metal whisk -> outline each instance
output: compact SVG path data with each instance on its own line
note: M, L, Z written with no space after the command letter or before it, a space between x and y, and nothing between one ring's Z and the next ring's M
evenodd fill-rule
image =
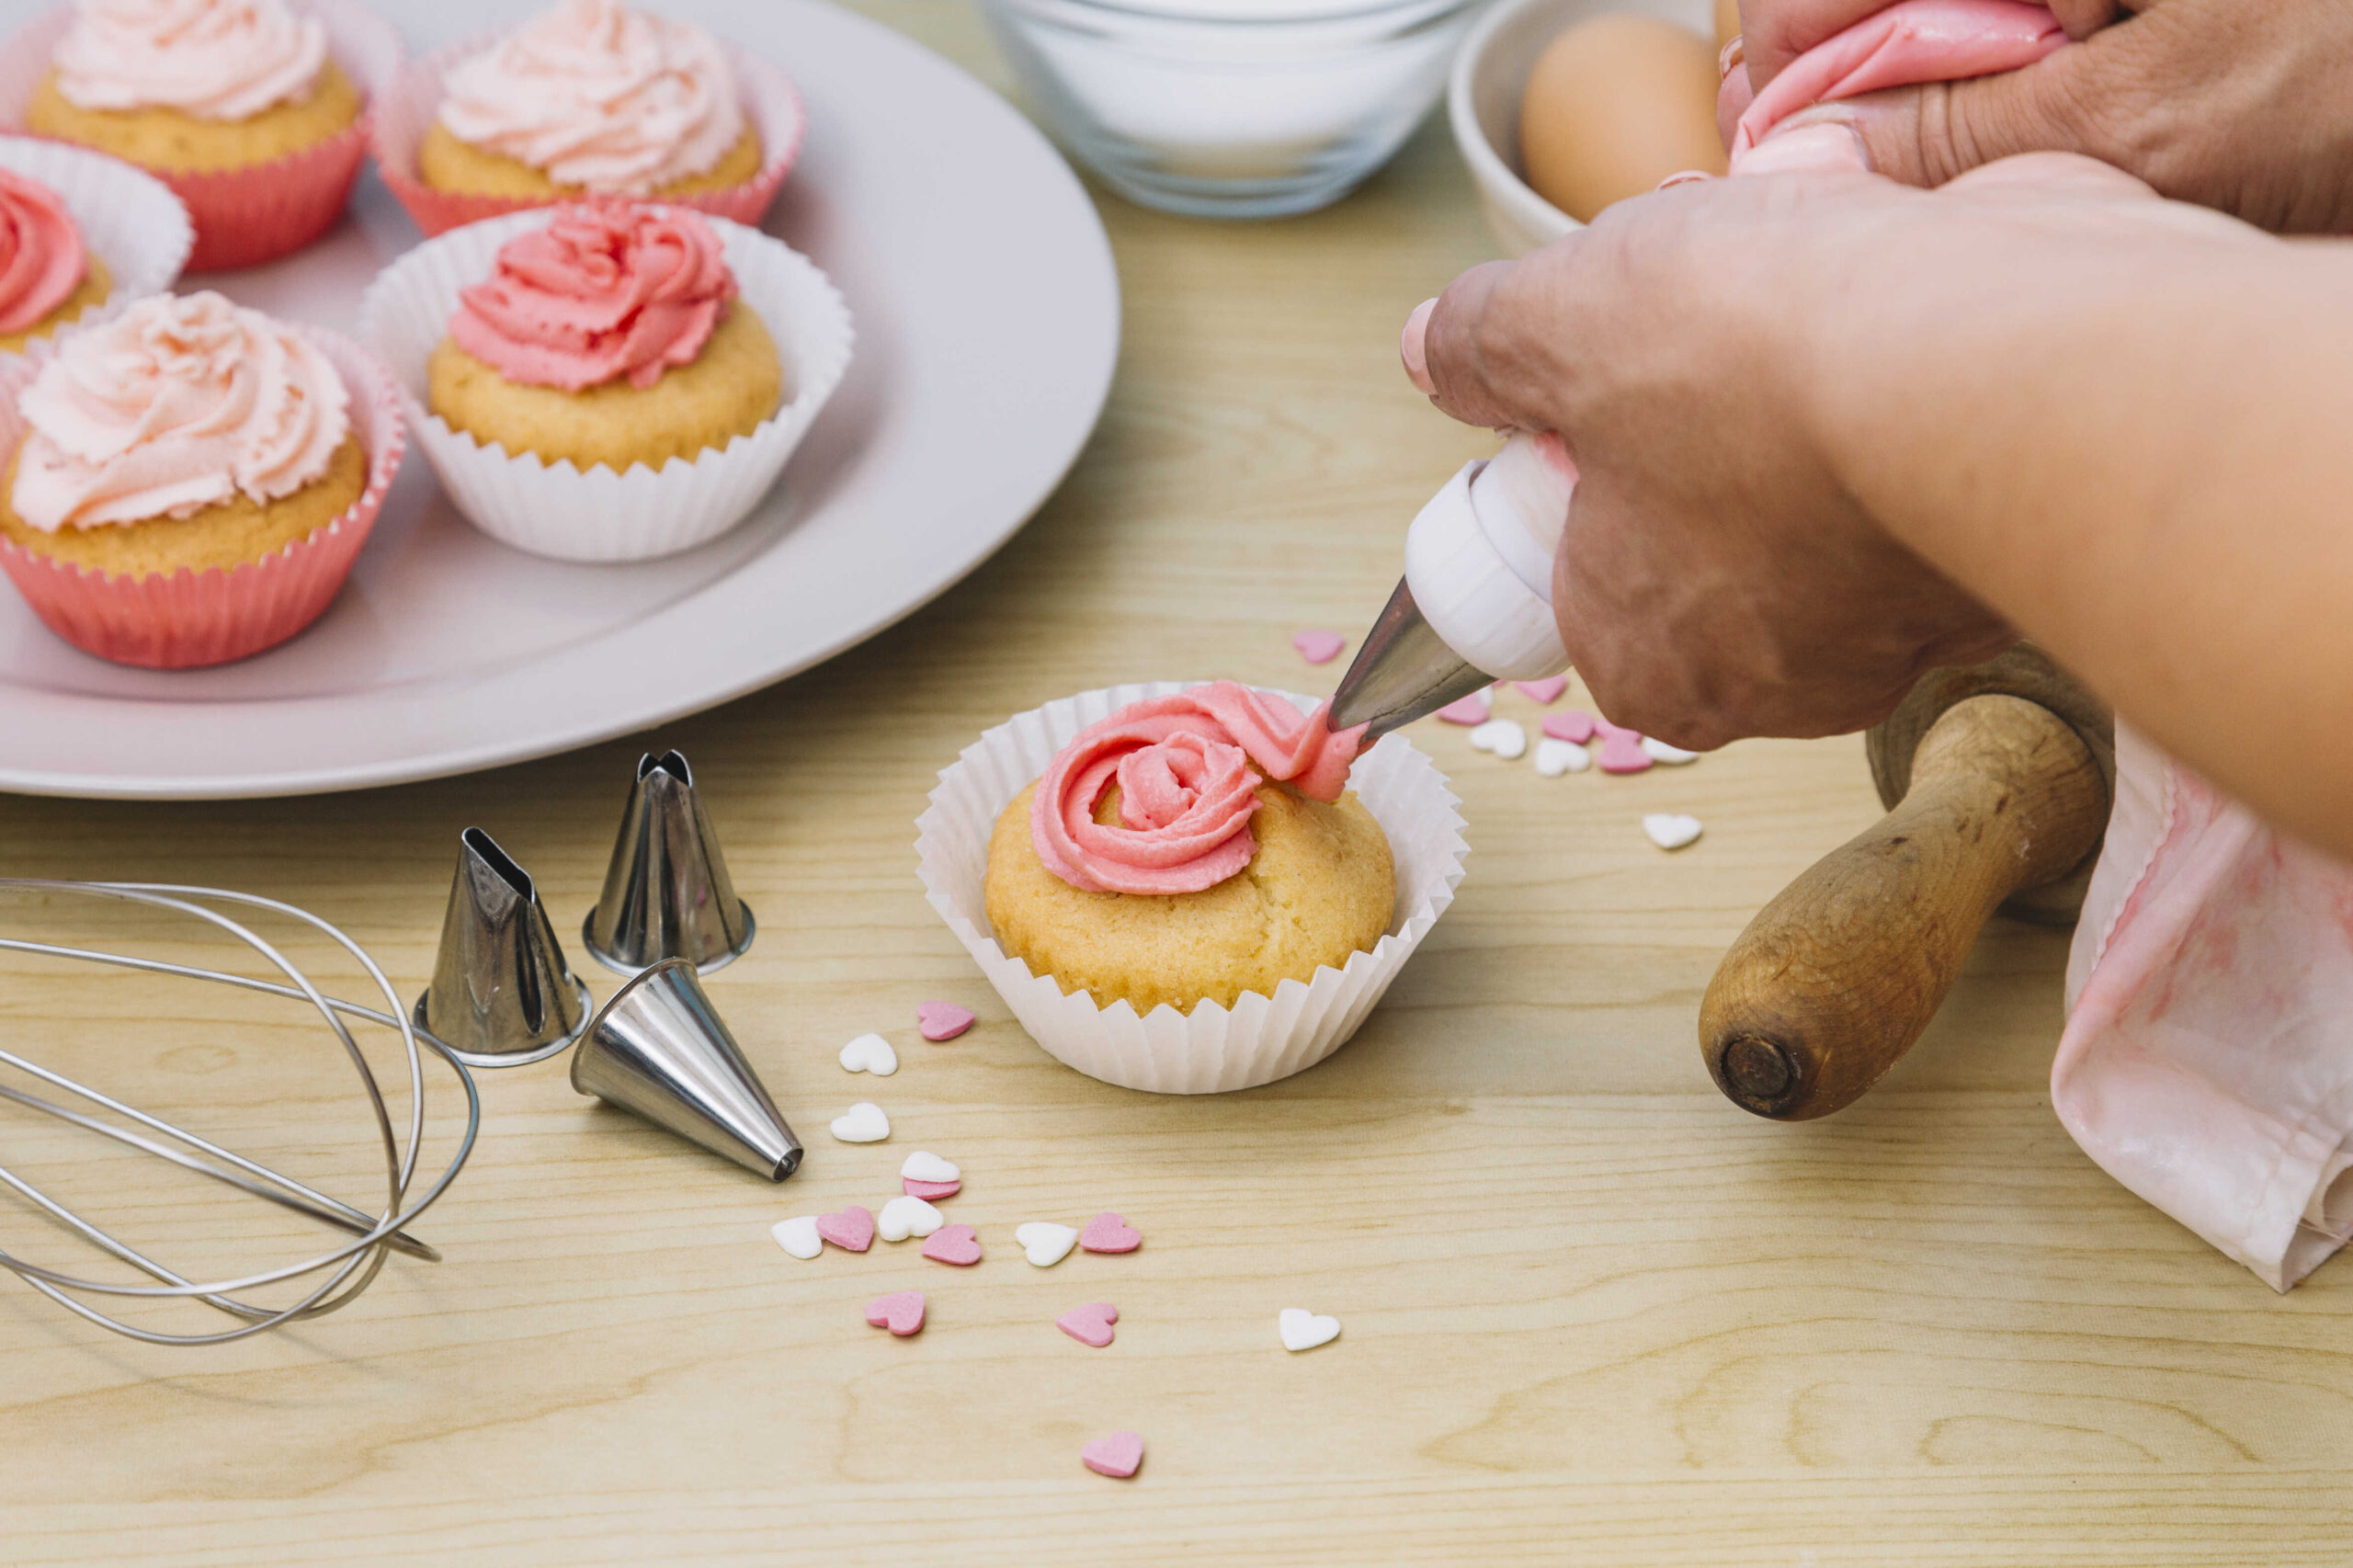
M137 1340L167 1345L219 1344L322 1315L347 1304L373 1281L391 1251L434 1262L440 1255L404 1230L449 1188L472 1151L480 1123L480 1097L471 1074L447 1045L413 1023L387 977L365 951L334 926L299 908L265 897L202 887L0 878L0 892L64 893L120 901L190 916L242 941L285 978L285 983L125 954L0 937L0 949L220 983L309 1003L340 1042L364 1087L382 1145L387 1187L381 1212L369 1213L16 1054L0 1049L2 1063L131 1124L127 1127L0 1084L0 1096L305 1216L351 1237L347 1242L303 1261L226 1279L197 1282L122 1242L0 1165L0 1182L72 1233L156 1282L145 1285L81 1278L0 1250L0 1265L81 1317ZM207 903L236 905L289 917L332 939L363 969L385 1002L380 1009L324 995L300 967L256 932ZM466 1094L464 1131L445 1169L412 1199L425 1128L425 1077L421 1044L441 1058ZM84 1298L192 1299L239 1321L236 1325L209 1334L170 1334L123 1322ZM399 1032L407 1064L410 1108L404 1139L397 1134L382 1089L347 1023L347 1017ZM234 1293L297 1280L307 1293L283 1308L256 1305Z

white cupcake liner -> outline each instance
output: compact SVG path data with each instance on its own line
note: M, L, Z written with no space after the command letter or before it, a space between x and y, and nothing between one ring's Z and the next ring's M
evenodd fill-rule
M1397 897L1392 926L1372 950L1353 954L1342 970L1321 966L1309 983L1285 978L1271 997L1247 991L1231 1008L1205 1000L1185 1014L1165 1004L1141 1017L1127 1000L1100 1007L1086 990L1065 995L1056 982L1006 953L994 937L984 911L988 843L997 817L1078 732L1138 700L1181 692L1199 683L1157 682L1088 691L1016 716L985 733L943 772L918 825L919 872L929 900L1031 1037L1062 1062L1102 1082L1154 1093L1201 1094L1250 1088L1287 1077L1324 1059L1351 1037L1453 898L1469 852L1458 800L1431 759L1399 734L1387 736L1356 762L1348 784L1382 826L1395 860ZM1307 712L1316 699L1279 693Z
M461 290L490 277L499 246L517 234L547 226L553 213L539 208L458 228L413 249L378 277L361 299L358 336L392 367L405 401L414 437L457 508L485 534L529 553L574 562L610 562L650 559L688 550L716 538L742 520L765 494L845 375L855 338L847 306L827 277L804 256L755 229L707 215L741 288L737 307L754 311L776 342L792 399L754 431L691 460L672 458L657 472L635 463L622 475L599 463L584 473L569 459L551 465L534 454L509 455L499 443L484 445L431 413L426 403L427 356L447 333Z
M0 166L36 181L59 195L79 229L86 250L103 263L112 279L109 293L101 303L35 341L55 340L111 317L131 301L165 290L179 275L194 242L194 230L183 203L163 182L112 156L88 149L28 136L0 135Z

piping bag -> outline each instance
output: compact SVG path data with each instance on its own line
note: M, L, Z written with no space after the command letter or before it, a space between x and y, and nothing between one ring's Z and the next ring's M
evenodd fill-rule
M2120 1183L2283 1292L2353 1237L2353 869L2284 835L2119 722L2113 812L2073 941L2066 982L2067 1018L2052 1071L2052 1108L2085 1153ZM1334 696L1332 726L1368 722L1370 741L1499 678L1536 678L1567 667L1550 605L1552 559L1565 520L1575 473L1556 437L1519 434L1491 460L1469 465L1417 516L1407 541L1406 573ZM1785 119L1816 104L1888 88L2023 68L2065 44L2046 9L2005 0L1904 0L1802 55L1744 108L1735 127L1733 165Z

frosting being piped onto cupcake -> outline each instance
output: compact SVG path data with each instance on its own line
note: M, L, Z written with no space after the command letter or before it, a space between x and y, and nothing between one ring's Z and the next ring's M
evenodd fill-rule
M297 15L284 0L75 0L75 20L53 51L57 92L78 108L105 111L169 108L206 120L244 120L279 102L302 97L310 91L327 58L326 28L316 17Z
M80 230L60 199L45 186L6 169L0 169L0 337L22 332L57 310L79 287L88 268Z
M1141 701L1083 731L1056 756L1039 780L1031 804L1031 838L1040 860L1054 875L1082 891L1163 894L1201 892L1242 871L1256 849L1249 825L1261 779L1289 782L1304 796L1327 802L1339 799L1363 735L1362 726L1334 733L1327 725L1328 703L1303 717L1289 703L1226 680L1169 697ZM1117 824L1096 823L1096 808L1113 783L1121 790Z
M738 288L717 235L700 216L686 209L653 209L618 198L560 208L548 226L518 235L500 247L492 278L464 290L449 330L457 346L514 382L576 392L625 378L641 389L654 385L667 368L693 364Z
M540 169L557 183L605 193L639 194L710 171L743 135L744 122L732 68L719 40L700 28L629 9L613 0L564 0L487 50L453 66L446 74L438 119L455 138Z
M22 444L10 503L20 520L44 531L187 517L241 494L263 504L292 494L323 475L350 431L347 389L325 354L290 328L210 291L142 300L112 321L69 337L17 399L29 432Z

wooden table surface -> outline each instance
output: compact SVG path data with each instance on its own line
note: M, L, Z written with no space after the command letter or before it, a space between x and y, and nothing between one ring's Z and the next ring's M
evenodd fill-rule
M1324 1066L1266 1090L1197 1102L1120 1092L1058 1067L1021 1034L919 894L910 842L933 773L989 722L1063 693L1125 679L1215 676L1308 685L1290 631L1366 625L1395 576L1404 526L1429 490L1487 441L1431 412L1394 369L1394 333L1409 307L1491 249L1442 125L1348 202L1307 220L1216 227L1101 200L1126 289L1126 346L1108 414L1070 481L1010 547L918 618L822 669L656 733L482 776L334 798L173 806L0 799L0 846L17 873L212 882L296 901L347 926L413 995L426 975L459 830L484 824L536 874L561 931L577 931L642 745L681 745L695 762L760 937L710 989L813 1153L776 1188L571 1093L561 1063L484 1076L482 1142L451 1194L416 1226L447 1261L396 1260L349 1311L297 1331L199 1351L119 1341L12 1285L0 1299L0 1562L164 1564L2340 1564L2353 1554L2353 1375L2344 1264L2282 1300L2098 1172L2052 1119L2045 1080L2060 1015L2063 935L1996 923L1926 1040L1872 1096L1824 1124L1769 1126L1729 1107L1701 1070L1692 1019L1716 956L1772 891L1876 813L1858 741L1741 744L1688 768L1546 780L1420 726L1464 800L1474 850L1461 895L1356 1040ZM359 1103L331 1047L274 1004L17 960L0 995L0 1040L368 1199ZM298 1257L316 1236L16 1115L5 1119L6 1160L188 1269ZM988 1259L951 1273L900 1247L795 1262L767 1239L774 1220L885 1196L914 1148L957 1159ZM1029 1267L1011 1227L1109 1208L1141 1226L1142 1251ZM874 0L872 12L1003 82L971 12L946 0ZM1080 1443L1120 1427L1144 1435L1143 1471L1125 1484L1081 1470ZM59 906L12 915L10 928L129 938L142 923ZM861 1323L870 1297L926 1288L931 1325L903 1342ZM897 1076L849 1079L833 1054L870 1028L899 1045ZM1274 1320L1293 1304L1341 1319L1338 1343L1287 1356ZM980 1025L949 1045L919 1040L913 1008L932 996L972 1006ZM887 1144L834 1143L824 1121L866 1096L893 1118ZM88 1261L52 1229L12 1210L2 1245L45 1261ZM1120 1307L1117 1344L1083 1349L1051 1322L1088 1300ZM1638 816L1660 809L1700 815L1707 835L1674 857L1643 840Z

